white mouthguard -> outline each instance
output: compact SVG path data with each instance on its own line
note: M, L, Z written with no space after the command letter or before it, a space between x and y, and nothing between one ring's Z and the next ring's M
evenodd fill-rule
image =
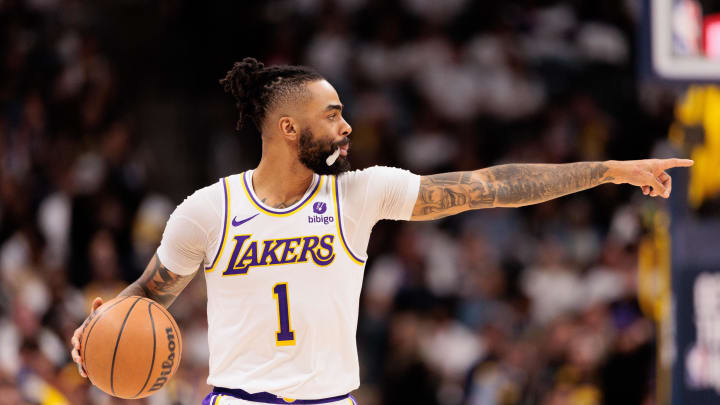
M329 166L332 166L340 155L340 148L337 148L335 152L329 156L328 156L326 160L326 164Z

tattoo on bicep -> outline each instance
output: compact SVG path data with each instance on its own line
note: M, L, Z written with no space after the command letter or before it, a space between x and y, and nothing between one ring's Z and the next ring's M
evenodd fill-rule
M124 291L123 293L140 292L136 289L140 288L144 294L132 294L135 295L144 295L149 298L154 300L166 307L170 305L191 280L194 275L182 276L170 271L162 265L156 254L146 269L139 279Z
M421 179L420 189L413 213L413 219L436 219L461 212L471 208L490 208L495 198L495 190L493 186L484 182L481 178L474 176L472 172L455 172L426 176Z

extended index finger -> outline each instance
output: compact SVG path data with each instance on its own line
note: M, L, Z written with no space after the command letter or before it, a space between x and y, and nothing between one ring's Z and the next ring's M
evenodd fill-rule
M693 165L695 161L689 159L670 158L672 159L662 159L660 164L662 171L670 168L679 167L689 167Z

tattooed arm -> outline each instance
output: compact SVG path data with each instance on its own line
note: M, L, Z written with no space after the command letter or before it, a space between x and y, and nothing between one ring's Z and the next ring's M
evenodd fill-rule
M143 296L154 300L166 307L170 306L181 292L193 278L194 274L184 276L174 273L163 266L156 253L139 279L132 283L119 294L119 296Z
M135 295L150 298L167 308L172 304L183 289L187 286L204 262L208 248L207 243L212 240L219 240L223 230L222 226L224 222L223 213L226 201L226 181L222 181L196 191L177 206L167 221L160 245L141 276L118 295L122 297ZM89 318L75 330L71 339L72 348L71 353L73 359L79 366L82 362L80 352L80 345L83 328ZM97 297L90 306L90 318L103 304L103 298ZM80 375L85 376L84 370L79 368ZM163 262L174 270L172 271L163 265Z
M134 282L118 294L118 296L143 296L154 300L167 308L172 304L179 294L188 284L192 279L194 274L185 276L174 273L169 270L162 265L156 254L155 254L139 279ZM80 344L83 327L103 303L102 298L98 297L92 303L90 316L75 330L71 339L71 354L73 361L78 364L78 371L82 377L88 377L85 371L82 367L82 360L80 354Z
M517 207L539 203L562 196L591 188L604 183L629 184L640 186L646 195L668 197L671 189L671 177L664 171L672 167L691 166L693 161L682 159L650 159L633 161L582 162L565 164L512 164L496 166L474 171L446 173L422 177L418 197L410 220L433 220L472 209L499 207Z

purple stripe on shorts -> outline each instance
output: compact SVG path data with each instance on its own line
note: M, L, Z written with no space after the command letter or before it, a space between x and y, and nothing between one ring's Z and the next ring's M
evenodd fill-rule
M326 398L309 400L296 399L294 400L286 400L281 397L275 395L267 392L261 392L252 394L240 389L233 389L221 387L214 387L212 394L221 394L230 396L247 401L271 404L285 404L302 405L323 404L338 401L349 398L349 394Z

